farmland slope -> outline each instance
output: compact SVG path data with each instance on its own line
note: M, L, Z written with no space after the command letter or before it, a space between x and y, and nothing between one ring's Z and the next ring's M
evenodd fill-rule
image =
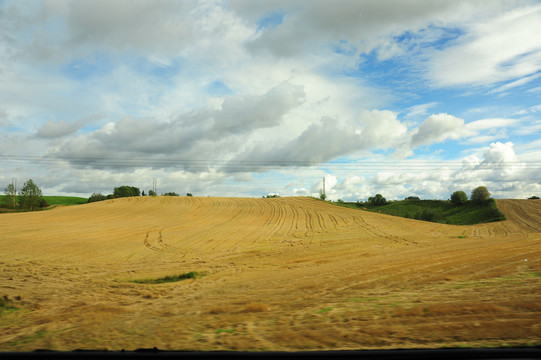
M541 345L541 200L498 200L498 205L507 217L507 221L471 226L442 225L339 207L308 198L245 199L241 198L139 197L117 199L71 207L62 207L45 212L2 214L0 218L0 295L8 299L0 310L0 350L138 349L155 347L168 350L295 350L413 348L453 346ZM183 274L193 271L208 273L204 277L159 285L133 283L137 280Z

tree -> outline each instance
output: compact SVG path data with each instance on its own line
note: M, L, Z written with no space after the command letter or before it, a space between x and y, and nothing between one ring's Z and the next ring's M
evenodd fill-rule
M116 187L115 186L113 195L117 198L126 197L136 196L140 196L140 189L135 187L129 186L119 186L121 187Z
M156 196L156 195L155 191L151 190L149 190L148 193L149 196Z
M10 183L5 189L7 207L12 209L16 207L17 203L16 191L15 187L13 183Z
M466 203L468 199L467 198L467 194L463 191L455 191L451 196L451 198L450 199L453 204L458 205L462 205Z
M326 194L322 191L320 191L320 199L324 201L326 200Z
M20 192L21 208L31 211L39 207L40 203L43 198L42 193L38 186L34 183L32 179L29 179L24 185Z
M491 194L489 193L488 189L484 186L479 186L473 190L470 198L471 198L472 202L476 203L477 204L481 204L485 202L489 199Z
M386 205L387 203L386 199L380 194L376 194L375 197L369 197L368 202L372 205Z
M193 196L192 193L187 193L186 196L192 197Z
M541 199L537 196L532 196L527 199L535 199L533 200L537 199Z

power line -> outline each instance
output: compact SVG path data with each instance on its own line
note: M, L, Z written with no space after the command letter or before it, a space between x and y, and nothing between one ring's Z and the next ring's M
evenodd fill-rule
M475 164L467 164L462 161L448 160L425 160L375 161L335 161L293 160L231 160L209 159L167 159L145 158L94 157L60 156L5 155L0 155L0 163L6 164L11 163L46 164L62 164L66 162L76 166L111 167L183 168L190 170L206 170L210 168L219 168L230 172L269 170L297 167L337 170L403 170L414 171L447 169L452 170L467 168L492 170L516 167L527 169L541 169L541 161L517 161L495 162L483 162Z

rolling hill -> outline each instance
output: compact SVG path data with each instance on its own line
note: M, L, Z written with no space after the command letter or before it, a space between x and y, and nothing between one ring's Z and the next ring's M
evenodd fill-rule
M498 200L498 206L509 220L486 224L462 226L432 223L339 207L309 198L280 198L264 199L176 197L140 197L116 199L41 212L0 214L0 297L0 351L97 349L126 350L155 347L167 350L264 350L277 351L447 347L518 346L541 345L541 200ZM151 283L140 280L168 278L182 281ZM197 277L180 276L197 272Z

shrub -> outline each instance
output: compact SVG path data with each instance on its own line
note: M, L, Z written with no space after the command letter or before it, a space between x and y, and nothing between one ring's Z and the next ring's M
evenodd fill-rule
M420 220L435 222L436 222L441 219L443 215L441 210L425 209L421 212L419 212L415 215L415 219Z
M49 205L45 199L43 198L42 197L39 203L39 207L41 208L45 208L49 206Z
M472 202L476 203L477 204L481 204L485 202L489 199L491 194L489 193L488 189L484 186L479 186L472 191L471 198Z
M451 202L456 205L462 205L466 203L468 199L467 198L467 194L463 191L455 191L451 196Z
M537 196L530 196L532 197L528 198L529 199L541 199Z
M99 201L102 201L107 199L107 197L106 196L101 194L102 193L93 193L88 199L88 203Z
M406 198L404 199L406 200L420 200L420 198L416 196L410 196Z

